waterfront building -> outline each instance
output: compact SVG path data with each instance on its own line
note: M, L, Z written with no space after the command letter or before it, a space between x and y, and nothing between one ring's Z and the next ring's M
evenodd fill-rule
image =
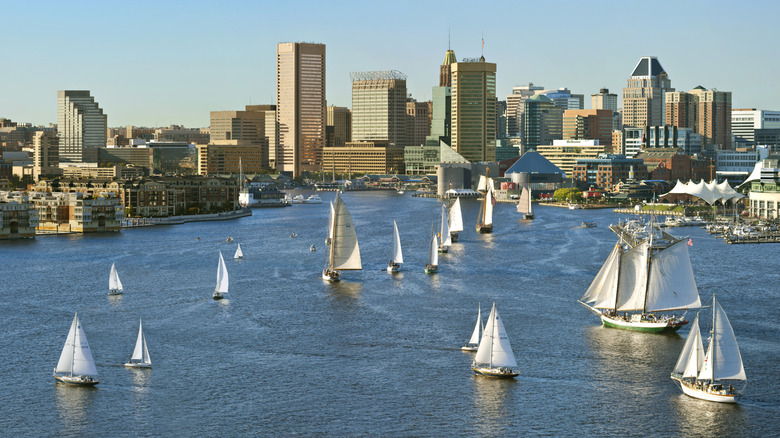
M731 149L731 92L724 92L716 90L708 90L700 85L688 92L667 92L665 98L667 124L683 128L691 128L694 132L702 135L703 142L702 146L703 150Z
M211 111L210 116L210 135L212 144L230 144L225 142L237 140L246 146L253 145L260 150L261 164L262 168L268 169L269 144L265 130L266 124L265 109L271 111L272 105L255 105L253 111Z
M419 102L411 98L407 98L406 105L406 131L407 137L404 145L420 145L424 144L426 139L430 134L429 102Z
M485 62L485 57L477 59L470 59L452 64L451 117L451 147L462 156L471 162L491 161L495 160L496 118L495 114L496 94L496 64Z
M245 173L255 173L267 169L267 161L262 149L252 142L243 140L220 140L207 145L197 145L198 169L197 173L204 176L209 175L239 175L241 171Z
M35 230L38 224L38 213L28 195L21 192L6 192L4 191L0 193L0 240L12 239L31 238L35 238Z
M562 187L565 176L565 172L542 155L536 151L527 151L504 172L504 176L510 179L518 188L527 187L537 196L539 194L552 194L556 190Z
M85 194L81 192L65 193L59 192L49 193L31 192L31 200L38 213L39 219L38 230L52 232L65 232L82 233L119 231L124 217L124 209L119 199L115 197L114 193L106 192L96 195Z
M323 169L328 172L334 168L336 172L384 174L405 173L404 160L404 147L392 145L384 139L380 141L358 141L348 142L342 147L332 147L324 150L323 161Z
M601 154L605 153L604 146L600 144L598 140L554 140L551 145L538 145L535 150L554 165L565 173L565 175L571 177L574 167L579 159L596 158Z
M33 158L34 162L33 173L33 178L35 182L43 175L56 175L61 173L59 167L59 139L55 132L47 131L38 131L34 134L33 141Z
M346 107L328 106L326 116L326 147L340 147L344 146L346 142L352 141L351 131L352 127L352 119L351 110Z
M526 110L521 114L522 134L522 142L524 150L533 150L539 145L550 145L553 141L562 139L562 119L563 113L562 109L554 105L550 99L543 95L537 94L525 100L524 105Z
M59 138L59 161L64 162L97 162L97 149L105 147L107 138L107 117L103 110L87 90L59 90L58 95L58 115L57 134Z
M577 159L576 164L573 168L571 177L586 187L594 187L603 189L607 191L613 191L619 181L638 180L643 180L648 178L648 174L647 167L642 159L628 158L622 155L605 154L601 154L594 158L587 158Z
M248 111L262 114L264 119L263 135L260 139L262 145L267 152L267 164L268 168L275 169L276 167L277 157L280 153L278 149L278 125L276 119L276 105L246 105L245 108Z
M691 165L691 157L685 153L681 148L667 147L645 149L634 157L643 160L646 166L651 179L662 179L668 181L677 181L675 180L687 181L692 178ZM662 169L656 172L658 168Z
M154 141L165 142L186 142L192 144L208 144L210 140L209 130L186 128L180 125L172 125L169 127L155 129L154 136Z
M277 105L276 118L278 125L278 141L276 163L276 170L297 176L309 171L319 171L322 163L322 152L325 142L326 99L325 95L326 83L326 52L324 43L281 43L277 45Z
M96 163L60 163L60 169L63 178L86 179L107 179L118 178L141 177L145 175L147 169L143 167L126 166L122 165L100 166Z
M406 126L406 77L403 73L396 71L370 71L349 73L352 80L352 141L386 141L393 145L403 146L407 139Z
M719 150L715 151L716 173L716 179L719 181L727 180L733 184L738 184L743 182L751 173L758 162L768 157L770 152L769 147L765 146L758 146L749 148L742 148L735 150Z
M748 206L750 216L767 220L780 218L780 177L780 161L776 158L765 158L757 165L759 177L755 178L751 176Z
M757 110L754 108L749 109L732 109L731 118L731 123L732 133L737 146L751 146L757 144L766 144L764 143L757 143L755 136L757 130L770 129L780 129L780 111Z
M571 139L575 140L590 139L598 139L600 144L608 148L612 148L612 110L598 109L581 110L565 110L563 114L562 128L562 135L563 139Z
M665 93L675 90L671 86L671 81L656 57L642 57L627 80L627 87L623 89L623 106L622 111L623 125L630 127L640 127L664 125Z

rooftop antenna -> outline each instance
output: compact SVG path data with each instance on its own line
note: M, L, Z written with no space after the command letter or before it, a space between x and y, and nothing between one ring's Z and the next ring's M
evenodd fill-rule
M451 28L448 28L448 51L451 50Z
M484 32L482 32L482 51L481 56L484 57L484 44L485 46L484 37Z

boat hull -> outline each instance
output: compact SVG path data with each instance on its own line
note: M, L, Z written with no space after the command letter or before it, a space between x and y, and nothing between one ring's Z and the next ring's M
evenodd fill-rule
M511 369L503 368L496 368L478 367L472 366L472 369L476 374L490 377L501 378L514 378L520 374Z
M532 214L523 214L522 217L525 220L530 220L534 219L534 215Z
M477 225L475 228L477 232L483 234L488 233L492 233L493 229L492 225Z
M684 394L696 398L703 400L721 403L736 403L737 394L727 394L719 392L711 392L697 388L688 382L678 379L673 379L678 383Z
M688 323L686 320L680 321L660 321L656 322L648 321L641 321L637 322L627 321L610 317L602 314L600 317L603 324L606 327L635 331L655 333L670 332L675 332Z
M460 349L463 351L472 352L476 352L478 349L478 345L465 345Z
M125 367L136 368L151 368L151 364L143 363L136 363L130 362L124 364Z
M123 294L123 291L112 290L108 292L108 295L112 296L121 295Z
M450 232L450 237L452 242L457 242L458 240L458 232Z
M92 386L96 385L100 383L100 379L94 379L84 376L63 376L53 375L56 381L67 384L77 386Z
M386 272L395 273L400 271L400 264L394 263L389 263L386 269L388 271Z
M223 299L223 294L215 291L212 296L213 299L215 300L219 300Z
M436 266L427 265L424 270L425 273L428 274L436 274L438 270L438 267Z
M445 246L441 246L437 249L439 253L448 253L448 248Z
M340 274L336 271L330 271L326 269L322 271L322 279L326 281L330 281L334 282L336 281L340 281Z

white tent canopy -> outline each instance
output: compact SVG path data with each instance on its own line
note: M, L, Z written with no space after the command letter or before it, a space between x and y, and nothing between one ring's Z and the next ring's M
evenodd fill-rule
M730 200L734 200L744 198L744 196L735 191L726 181L719 184L714 180L707 184L703 180L698 183L694 183L690 180L686 183L677 180L675 187L667 193L661 196L662 198L673 194L689 195L700 198L711 205L718 201L725 203Z

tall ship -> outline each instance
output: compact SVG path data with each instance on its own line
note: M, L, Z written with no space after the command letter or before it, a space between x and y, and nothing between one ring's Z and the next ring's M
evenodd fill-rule
M496 201L491 188L489 187L481 203L478 217L478 221L475 228L478 233L492 233L493 229L493 208L495 205Z
M681 315L670 315L669 312L684 311L702 307L690 261L687 239L677 239L667 246L654 245L652 232L650 238L642 240L634 246L625 243L622 239L617 242L607 259L583 296L579 301L600 318L604 326L622 329L647 332L674 332L689 322Z
M451 242L458 242L459 232L463 230L463 224L461 208L460 202L460 198L456 196L456 198L449 210L449 230L450 238Z

